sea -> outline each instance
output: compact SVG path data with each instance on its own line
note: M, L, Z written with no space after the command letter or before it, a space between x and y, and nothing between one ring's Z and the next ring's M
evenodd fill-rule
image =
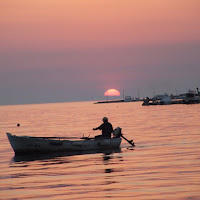
M142 106L142 102L137 102L94 104L94 102L68 102L62 103L0 106L0 199L5 200L88 200L98 199L121 200L172 200L200 200L200 104L186 105L181 104L171 105ZM115 128L121 126L124 137L135 142L135 148L123 139L120 149L101 152L70 154L55 154L15 156L7 138L6 131L16 135L59 137L93 137L102 133L99 130L93 131L93 129L102 123L102 118L106 116Z

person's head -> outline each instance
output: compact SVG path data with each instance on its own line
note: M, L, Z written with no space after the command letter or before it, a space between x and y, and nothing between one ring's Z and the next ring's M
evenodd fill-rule
M105 117L102 119L104 123L107 122L108 122L108 118L106 117Z

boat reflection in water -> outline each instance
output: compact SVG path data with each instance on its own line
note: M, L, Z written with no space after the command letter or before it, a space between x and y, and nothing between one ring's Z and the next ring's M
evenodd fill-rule
M114 148L114 149L96 150L82 151L64 152L57 152L41 153L37 152L29 154L17 154L12 158L12 162L22 162L27 161L27 162L39 160L50 160L61 157L66 157L79 155L94 154L103 154L103 160L105 161L111 159L110 155L111 155L114 153L121 153L121 148Z

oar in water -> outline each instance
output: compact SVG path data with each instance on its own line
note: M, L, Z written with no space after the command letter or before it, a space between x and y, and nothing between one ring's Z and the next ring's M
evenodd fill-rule
M121 137L127 141L127 142L133 146L135 146L135 145L133 141L134 140L129 140L123 136L122 132L121 134L121 129L122 128L118 127L113 131L113 134L117 137Z
M134 142L132 141L134 140L129 140L126 138L121 134L121 137L127 141L127 142L133 146L135 146Z

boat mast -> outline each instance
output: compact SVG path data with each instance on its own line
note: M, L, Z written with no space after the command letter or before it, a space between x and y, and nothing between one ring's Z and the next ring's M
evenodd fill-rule
M140 99L140 90L138 88L138 99Z

